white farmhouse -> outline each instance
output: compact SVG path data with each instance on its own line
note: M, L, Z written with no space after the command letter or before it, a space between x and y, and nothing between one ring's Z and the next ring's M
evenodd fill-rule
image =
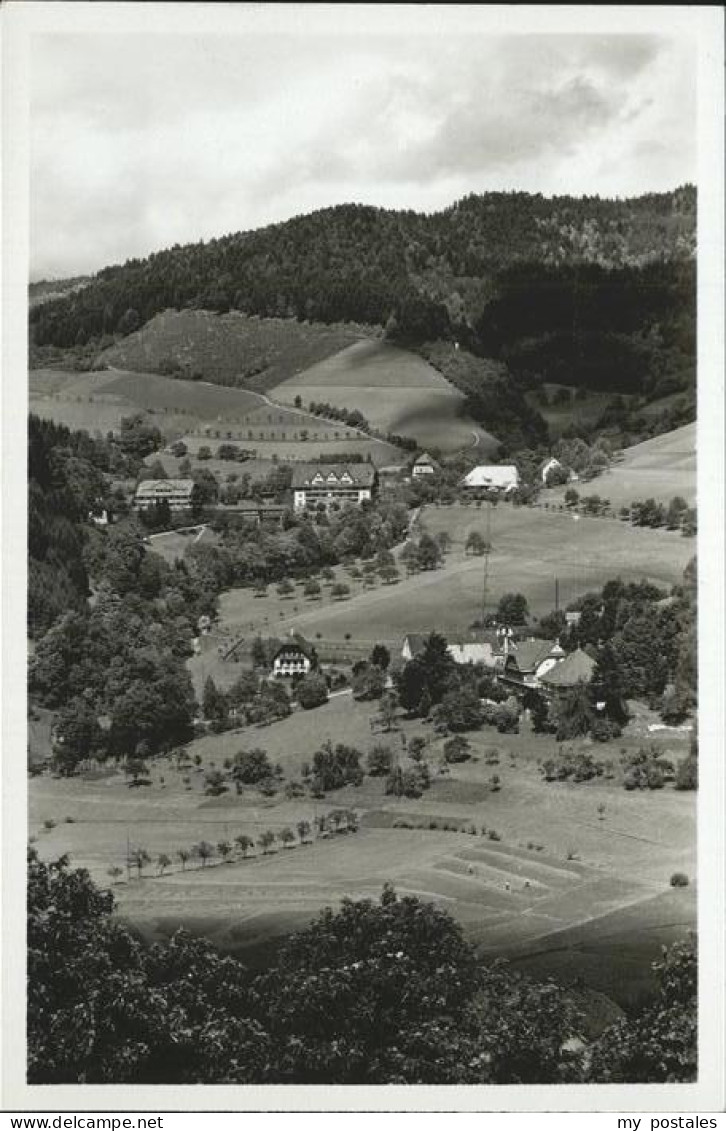
M519 474L516 465L480 465L471 470L464 478L461 483L463 487L473 492L480 491L491 491L504 494L516 490L519 484Z
M272 657L272 671L275 678L299 676L306 676L311 669L313 662L314 654L311 645L300 635L291 630L290 635L282 641Z

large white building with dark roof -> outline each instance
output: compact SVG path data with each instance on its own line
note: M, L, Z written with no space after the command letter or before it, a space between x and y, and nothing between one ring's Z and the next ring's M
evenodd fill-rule
M193 504L195 482L191 479L162 479L160 480L145 480L138 485L134 499L134 506L140 510L148 509L165 500L172 511L190 509Z
M365 463L352 465L340 464L307 464L294 468L292 484L294 510L298 511L321 504L327 508L334 503L351 503L358 504L371 499L375 485L376 473L372 465Z

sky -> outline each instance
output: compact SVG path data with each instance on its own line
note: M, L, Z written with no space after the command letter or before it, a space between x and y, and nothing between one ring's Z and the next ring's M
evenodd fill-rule
M34 36L31 57L31 279L57 278L86 273L170 246L258 227L335 204L354 201L392 208L434 212L473 192L503 190L620 196L667 190L696 179L696 49L689 39L648 35L417 35L414 28L406 35L235 34L63 34Z

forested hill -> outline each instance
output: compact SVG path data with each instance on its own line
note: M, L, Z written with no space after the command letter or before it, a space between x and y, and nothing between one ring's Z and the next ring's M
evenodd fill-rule
M485 311L511 289L507 272L516 271L515 285L521 289L522 272L537 271L557 275L562 268L600 270L611 282L625 272L636 291L639 273L650 272L650 283L679 291L692 289L693 276L683 269L695 259L696 191L691 185L670 192L623 200L540 196L523 193L472 194L442 212L429 215L348 204L302 216L255 231L232 234L213 240L173 248L102 270L87 286L31 309L32 334L37 345L75 346L134 330L165 308L199 307L221 312L236 309L252 314L295 318L326 323L348 321L384 325L411 341L461 336L471 348L491 336Z

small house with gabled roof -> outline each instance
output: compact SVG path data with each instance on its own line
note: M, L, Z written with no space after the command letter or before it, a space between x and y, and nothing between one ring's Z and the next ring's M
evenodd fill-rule
M272 673L275 678L306 676L314 665L315 655L314 649L304 637L292 630L287 638L281 641L272 656Z
M565 658L565 651L557 642L539 639L529 639L510 644L510 648L500 678L503 682L523 689L539 687L542 677Z
M563 694L580 685L587 686L591 683L596 666L596 660L587 652L581 648L577 648L549 670L540 675L540 682L543 690L553 695Z
M430 477L435 475L440 471L440 466L428 452L424 452L413 461L411 473L414 478L422 477Z

